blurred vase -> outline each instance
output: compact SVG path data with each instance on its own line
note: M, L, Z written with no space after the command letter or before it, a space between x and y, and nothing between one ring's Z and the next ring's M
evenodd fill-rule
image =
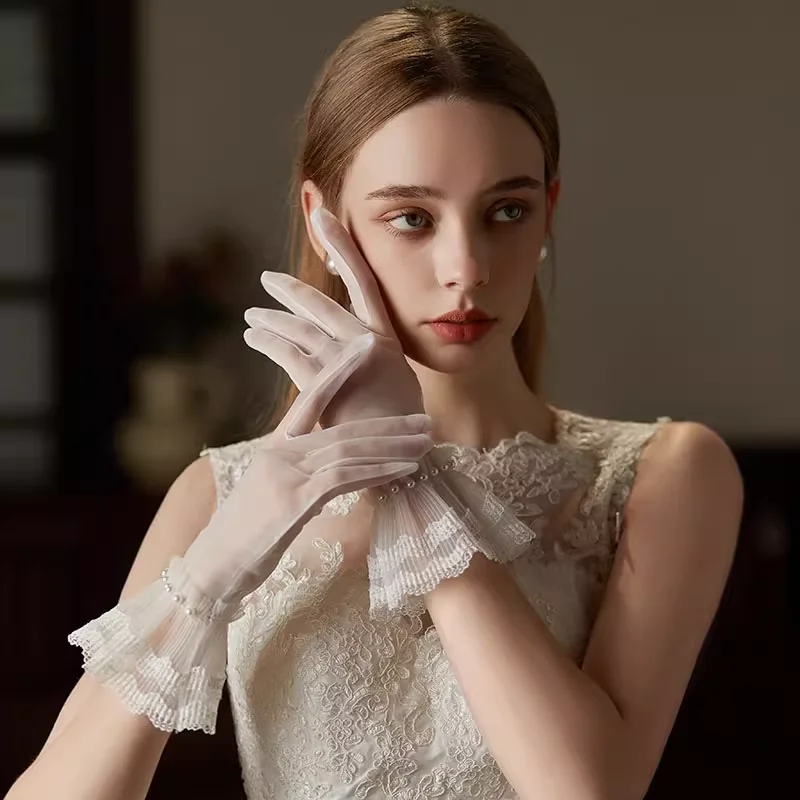
M135 363L132 376L134 395L134 404L131 414L119 424L116 434L117 451L121 465L138 486L149 492L163 492L208 443L224 418L227 404L225 376L204 364L187 359L167 357L152 357Z

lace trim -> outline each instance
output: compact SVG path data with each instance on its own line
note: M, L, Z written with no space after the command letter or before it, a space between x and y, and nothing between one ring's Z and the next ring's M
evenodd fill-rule
M453 469L454 463L426 457L415 474L378 490L370 553L367 558L370 582L371 614L372 618L386 618L392 612L413 613L424 609L423 595L433 590L442 580L461 574L468 566L474 553L481 553L494 561L507 562L520 555L537 534L518 520L490 491Z
M84 670L93 675L102 683L116 690L131 713L146 715L154 726L165 731L198 730L214 733L217 711L225 678L228 623L242 614L240 607L205 599L192 586L182 567L183 559L175 556L171 561L164 578L160 578L135 596L124 601L70 634L67 641L83 650ZM171 589L165 592L165 582Z
M317 540L295 560L287 552L279 569L254 594L245 618L230 627L230 688L244 777L248 798L319 798L331 787L354 797L394 797L410 800L471 798L510 800L516 796L485 747L433 627L424 632L421 619L400 616L389 624L369 618L367 569L344 567L339 535L346 519L332 518L318 528L330 537ZM536 540L552 548L554 563L537 555L533 546L508 567L565 651L579 664L594 617L595 583L586 573L583 557L589 553L607 565L613 560L611 523L636 466L625 463L656 430L655 426L605 422L561 413L559 444L589 456L595 478L574 512L575 526ZM526 492L532 487L534 454L542 444L522 435L501 445L503 463L498 449L476 454L491 465L475 465L496 497L527 514Z
M208 457L211 467L215 483L217 498L217 507L221 504L250 465L255 454L257 445L263 443L266 437L242 441L222 447L208 447L203 449L200 454L201 457Z
M189 674L182 674L174 668L169 658L157 654L131 631L129 618L116 607L68 635L68 642L83 650L84 669L105 685L115 690L133 715L145 715L155 727L164 731L199 730L212 735L215 731L217 712L225 679L210 675L206 669L200 666L194 667Z

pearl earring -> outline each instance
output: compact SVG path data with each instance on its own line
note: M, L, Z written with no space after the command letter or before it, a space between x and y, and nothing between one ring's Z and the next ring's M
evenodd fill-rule
M328 255L325 264L326 268L331 274L335 276L339 274L337 269L331 256Z
M545 261L548 257L549 253L548 249L546 245L541 246L540 255L540 263Z

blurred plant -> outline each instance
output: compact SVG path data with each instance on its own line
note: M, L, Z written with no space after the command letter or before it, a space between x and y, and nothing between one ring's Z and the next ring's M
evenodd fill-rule
M239 291L247 271L248 257L247 249L238 238L223 228L214 228L203 232L195 245L181 247L167 253L155 266L152 277L146 287L140 322L140 339L145 355L195 356L201 353L211 338L232 323L241 310L238 300Z

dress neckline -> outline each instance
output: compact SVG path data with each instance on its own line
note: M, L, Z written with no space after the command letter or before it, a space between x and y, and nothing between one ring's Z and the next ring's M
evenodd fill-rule
M502 438L496 443L488 447L479 447L448 442L441 442L436 444L434 449L440 448L446 449L459 458L465 457L471 461L486 460L493 461L500 458L510 450L524 445L528 445L542 449L562 449L566 443L566 424L569 414L563 409L550 405L549 407L553 414L553 441L546 440L526 430L521 430L511 436Z

